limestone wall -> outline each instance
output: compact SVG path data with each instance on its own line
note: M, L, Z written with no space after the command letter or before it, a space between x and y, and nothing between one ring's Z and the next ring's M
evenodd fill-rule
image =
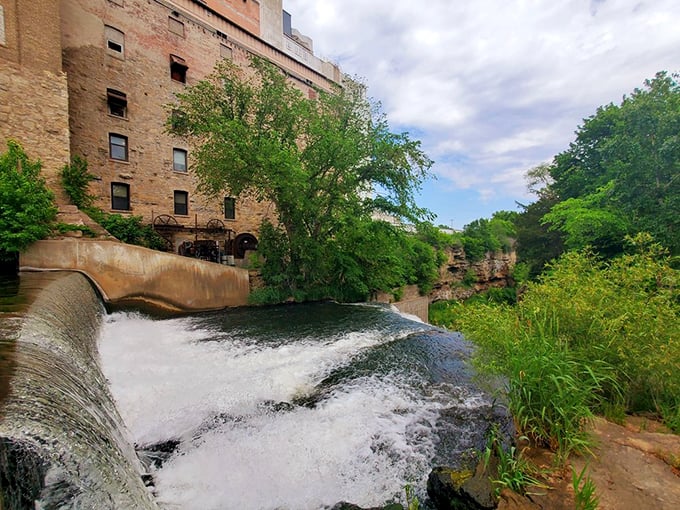
M99 197L96 205L105 211L142 216L148 224L158 215L173 215L181 225L203 227L212 219L218 219L236 233L257 232L263 219L276 220L271 204L244 197L236 197L236 219L224 218L224 195L209 199L197 194L197 181L192 171L193 149L185 140L166 133L165 123L170 111L166 108L185 87L196 83L210 73L218 61L227 56L240 65L246 65L251 54L261 55L287 69L301 88L310 89L311 82L328 89L329 80L246 31L212 13L199 3L188 0L128 1L118 3L107 0L61 0L63 58L70 94L69 113L71 121L71 153L85 157L89 163L89 170L98 177L91 185L91 193ZM109 114L106 89L113 89L127 95L127 111L124 117ZM111 183L129 185L130 210L112 209ZM127 137L128 161L112 159L109 152L109 134ZM124 36L123 52L112 51L106 46L106 26L117 28ZM187 68L185 84L171 78L170 68L171 54L185 60ZM189 171L176 171L173 167L173 149L187 150ZM188 214L175 214L174 191L188 192ZM248 0L242 7L250 17L256 3ZM207 2L214 7L226 2ZM177 236L176 245L185 239Z
M51 188L57 192L57 200L64 204L67 198L61 191L58 174L61 169L69 160L68 92L65 74L61 70L60 23L58 3L44 0L0 0L0 20L2 36L0 40L0 151L5 152L7 139L13 139L19 142L31 159L40 159L43 163L43 175Z
M488 252L481 261L472 262L468 261L462 248L450 248L447 253L448 257L446 262L441 266L439 278L429 295L431 302L440 300L465 299L476 293L481 292L493 287L504 287L508 285L508 281L516 262L516 253ZM464 282L469 271L474 276L474 280L470 285Z
M78 271L88 276L97 286L106 302L112 303L150 305L173 311L193 311L217 309L233 306L247 305L249 291L248 274L247 270L165 253L114 241L102 240L67 239L63 240L45 240L36 242L20 256L20 271L43 270L69 270Z

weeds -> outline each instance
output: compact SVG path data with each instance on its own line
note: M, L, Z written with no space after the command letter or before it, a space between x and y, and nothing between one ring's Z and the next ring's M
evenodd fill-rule
M404 487L406 495L407 510L420 510L420 504L418 499L412 486L411 485L407 485Z
M489 472L492 458L496 459L497 467L496 473L490 473L495 495L497 498L503 489L507 488L519 494L526 494L529 486L541 488L548 488L539 478L540 472L528 461L523 457L522 452L518 451L514 445L506 450L499 436L498 428L495 424L490 431L486 446L481 456L485 471Z
M677 433L680 429L680 412L677 404L680 399L680 328L677 290L680 286L680 272L672 268L664 255L652 246L646 251L621 257L604 264L586 252L567 254L554 264L538 283L529 283L520 302L513 306L482 303L453 307L441 307L436 310L437 323L461 331L477 345L475 365L483 373L503 376L506 380L509 406L520 433L556 451L558 462L563 463L571 452L588 452L590 444L586 429L594 413L602 413L619 420L630 412L651 412L661 416L666 424Z
M599 500L595 492L596 488L592 480L589 476L584 478L588 465L586 465L578 474L572 467L572 486L574 490L575 498L575 510L594 510L598 508Z

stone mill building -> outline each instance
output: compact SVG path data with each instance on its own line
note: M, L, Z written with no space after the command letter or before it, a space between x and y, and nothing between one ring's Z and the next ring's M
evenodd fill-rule
M209 200L196 193L196 180L191 171L192 147L181 138L165 133L166 105L172 102L175 94L209 74L220 59L228 59L245 66L251 54L263 57L278 66L303 92L314 98L314 88L329 89L343 80L339 68L313 55L312 41L292 28L290 13L284 12L281 0L0 0L0 143L4 152L9 137L18 141L30 157L42 159L44 175L62 205L68 202L59 185L59 171L75 154L84 157L96 178L89 190L98 197L95 205L106 212L139 215L168 240L168 249L176 252L195 240L217 240L221 249L239 258L256 246L259 225L263 219L274 215L271 205L240 197L227 196Z

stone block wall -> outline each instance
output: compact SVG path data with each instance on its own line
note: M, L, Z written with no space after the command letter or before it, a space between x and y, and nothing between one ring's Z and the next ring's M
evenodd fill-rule
M6 143L8 139L13 139L20 143L31 159L39 159L43 162L42 173L51 189L55 191L58 203L66 203L67 199L59 183L59 172L69 160L69 150L68 97L66 78L63 73L54 74L48 71L39 71L9 63L0 61L0 151L4 152L7 147Z
M60 26L58 2L43 0L0 0L1 17L0 60L0 151L5 152L7 139L13 139L20 143L31 159L40 159L43 164L42 172L49 186L56 191L58 202L65 203L66 199L59 184L59 171L69 160L68 90L65 74L61 71Z
M223 197L209 199L197 194L194 173L173 171L173 148L187 150L189 167L192 163L192 147L184 140L166 133L165 125L169 112L167 107L185 87L196 83L210 73L218 61L225 56L242 65L246 65L251 54L261 55L290 70L290 74L301 77L293 81L304 90L311 90L311 82L328 89L330 81L286 56L252 34L217 16L199 3L187 0L161 1L62 0L62 38L64 69L68 75L71 152L87 159L90 171L98 177L91 185L91 192L99 197L96 205L105 211L139 215L149 224L158 215L172 215L185 227L203 227L212 219L218 219L236 233L257 232L263 218L276 219L271 204L244 197L236 197L236 219L225 219ZM111 200L111 183L127 184L130 190L130 211L113 210ZM107 88L126 94L128 115L124 118L108 113ZM109 152L109 134L127 136L128 162L111 159ZM170 71L171 55L182 58L187 66L186 85L172 79ZM119 30L124 36L123 51L116 52L107 47L106 26ZM188 192L188 213L183 215L174 213L174 191ZM175 246L196 234L188 230L181 235L175 235Z

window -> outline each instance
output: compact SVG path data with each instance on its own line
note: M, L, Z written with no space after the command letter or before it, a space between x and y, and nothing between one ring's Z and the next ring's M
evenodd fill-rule
M187 172L187 152L186 150L174 148L173 151L173 170L180 172Z
M283 13L283 33L288 36L292 38L292 20L291 16L288 12L284 10Z
M126 94L116 90L108 88L107 91L107 99L108 113L111 115L123 118L127 118L127 101Z
M0 6L0 45L6 45L5 20L4 13L4 8L1 4Z
M184 23L172 17L168 17L168 25L169 31L173 33L182 37L186 36L185 35L184 28Z
M110 158L115 160L124 161L128 161L128 138L122 135L111 133L109 135L109 142Z
M235 199L231 197L224 197L224 211L225 219L231 219L231 220L235 219Z
M233 49L223 44L220 44L220 54L221 58L222 58L230 60L233 58Z
M175 81L186 83L186 76L188 68L184 59L175 55L170 55L170 68L171 78Z
M124 58L124 33L117 29L113 27L109 26L105 26L105 33L107 52L111 55L115 56L119 58Z
M179 215L188 215L188 192L184 191L174 190L174 214Z
M113 182L111 185L111 193L112 203L111 208L115 210L130 210L130 188L128 184L123 183L119 183Z

